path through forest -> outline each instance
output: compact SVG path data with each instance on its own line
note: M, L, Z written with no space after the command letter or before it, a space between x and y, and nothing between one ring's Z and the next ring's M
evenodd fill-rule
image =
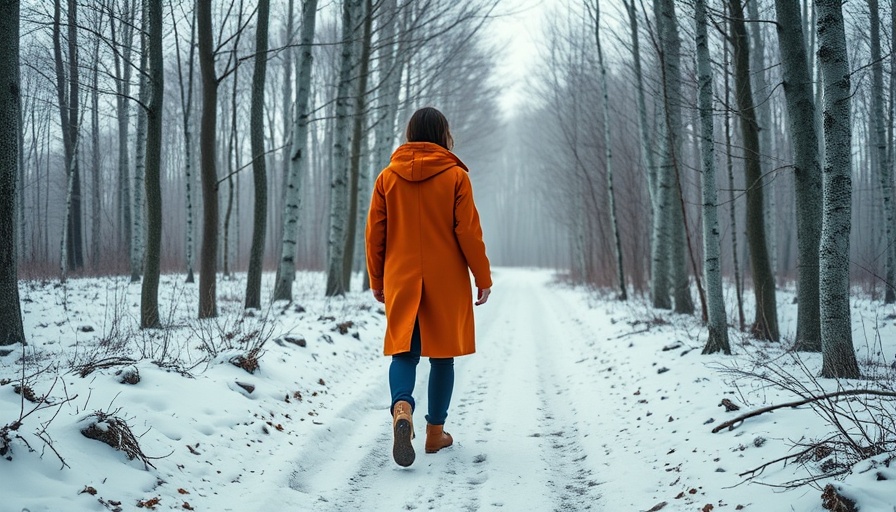
M436 454L424 454L427 359L421 359L415 396L418 402L415 420L417 460L409 469L400 468L391 459L391 439L387 381L379 369L366 373L364 381L350 384L358 389L351 400L334 408L335 416L345 419L336 426L311 437L296 455L296 469L290 484L293 489L318 496L321 510L555 510L592 510L599 501L601 476L595 465L600 456L585 449L583 438L591 434L578 410L594 412L594 398L602 393L579 395L570 393L569 374L561 371L577 361L588 340L568 326L575 324L574 311L553 288L545 287L547 274L510 271L498 272L490 303L477 309L477 355L456 359L456 385L446 429L454 435L455 445Z

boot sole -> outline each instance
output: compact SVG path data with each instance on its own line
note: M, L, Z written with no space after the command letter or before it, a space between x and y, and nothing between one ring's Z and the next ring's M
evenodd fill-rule
M404 419L400 419L395 424L394 431L393 458L398 465L405 467L411 466L415 459L415 453L411 442L412 436L412 428L409 420Z

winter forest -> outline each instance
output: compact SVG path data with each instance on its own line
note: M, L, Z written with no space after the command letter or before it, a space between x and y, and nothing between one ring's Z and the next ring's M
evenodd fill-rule
M14 488L8 510L124 510L119 506L195 510L392 510L417 508L414 495L429 497L429 510L711 510L729 505L750 510L896 510L896 191L896 11L892 2L807 0L0 0L0 456L0 479ZM494 302L476 310L479 354L459 368L452 427L466 434L445 466L427 462L395 502L389 494L404 476L389 464L382 346L385 312L370 296L363 235L375 179L402 143L410 114L424 105L439 108L450 122L455 154L468 166L495 279ZM554 394L574 396L567 411L550 414ZM98 452L82 438L101 440L119 452ZM482 423L480 407L498 411ZM512 403L534 403L522 413Z

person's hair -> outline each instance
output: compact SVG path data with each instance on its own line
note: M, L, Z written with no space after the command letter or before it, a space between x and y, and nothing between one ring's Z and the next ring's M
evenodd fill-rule
M454 143L447 119L440 111L432 107L425 107L416 111L412 116L408 124L406 136L408 142L429 142L437 144L445 149L452 150Z

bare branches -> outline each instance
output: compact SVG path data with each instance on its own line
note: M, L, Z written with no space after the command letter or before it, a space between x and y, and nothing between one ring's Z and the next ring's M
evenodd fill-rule
M725 428L732 430L739 424L748 419L765 413L784 408L793 408L813 402L828 401L832 398L865 395L869 396L896 397L896 392L868 389L862 389L858 390L845 390L811 397L791 402L764 407L751 411L731 420L726 421L713 428L712 432L716 433Z

